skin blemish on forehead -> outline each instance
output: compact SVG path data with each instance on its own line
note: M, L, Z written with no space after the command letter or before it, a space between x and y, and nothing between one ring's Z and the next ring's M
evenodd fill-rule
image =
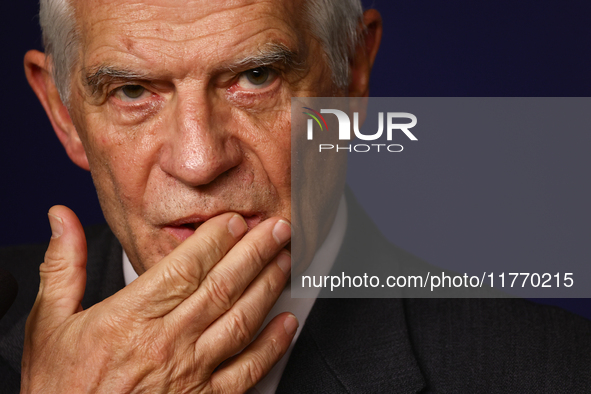
M133 40L132 39L128 37L124 37L122 40L122 42L125 48L128 52L132 52L134 48L135 44ZM161 30L158 28L154 31L158 32Z

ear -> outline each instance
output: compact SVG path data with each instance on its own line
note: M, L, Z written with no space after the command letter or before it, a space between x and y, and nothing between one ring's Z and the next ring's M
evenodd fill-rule
M377 10L371 9L364 12L363 22L366 27L363 38L356 49L350 65L351 75L351 79L349 87L349 96L354 97L368 97L369 93L369 79L372 67L379 48L382 35L382 21L381 16Z
M45 54L36 50L31 50L26 53L24 60L25 73L28 81L41 103L45 110L57 136L64 147L71 160L77 165L85 170L89 170L88 160L81 141L73 123L71 119L67 108L62 102L48 67L48 63Z

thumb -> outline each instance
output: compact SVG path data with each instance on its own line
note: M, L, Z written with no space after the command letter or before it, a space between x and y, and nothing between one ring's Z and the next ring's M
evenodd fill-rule
M59 325L67 318L81 309L81 302L84 294L86 282L86 268L87 252L85 235L81 224L75 213L65 206L54 206L49 211L48 215L52 232L52 236L46 253L44 262L40 265L40 286L37 301L37 319L47 320L52 325Z

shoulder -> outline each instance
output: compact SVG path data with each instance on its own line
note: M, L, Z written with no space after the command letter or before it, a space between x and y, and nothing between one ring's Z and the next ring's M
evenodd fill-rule
M410 339L418 361L428 381L435 386L444 389L458 389L458 384L467 391L494 387L495 391L516 390L546 392L580 392L591 387L591 321L558 308L539 304L520 299L406 299L404 303Z

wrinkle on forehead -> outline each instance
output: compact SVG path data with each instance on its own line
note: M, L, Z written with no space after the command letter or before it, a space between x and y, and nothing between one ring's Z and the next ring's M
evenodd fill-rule
M162 63L165 56L175 60L182 59L189 63L194 56L202 57L217 58L230 48L239 57L240 45L251 37L264 34L268 40L294 47L299 46L303 38L298 36L304 31L298 27L298 18L294 18L295 10L290 10L294 4L288 1L254 0L212 1L187 1L157 0L145 1L115 0L92 0L81 2L75 11L82 24L83 58L92 65L94 59L89 59L86 55L93 57L111 51L127 53L139 58L154 57L157 63ZM264 42L255 42L254 45L267 44Z
M228 1L212 0L185 1L171 0L152 0L148 1L126 0L87 0L76 3L76 18L86 30L91 30L94 25L107 21L113 21L118 19L123 23L140 23L144 22L159 23L159 26L154 30L169 33L174 33L176 29L181 29L182 25L200 23L207 27L218 27L227 24L229 20L228 15L239 16L233 19L239 24L252 19L248 12L250 8L259 13L265 9L275 15L284 15L286 21L293 21L296 9L291 2L280 0L232 0Z

